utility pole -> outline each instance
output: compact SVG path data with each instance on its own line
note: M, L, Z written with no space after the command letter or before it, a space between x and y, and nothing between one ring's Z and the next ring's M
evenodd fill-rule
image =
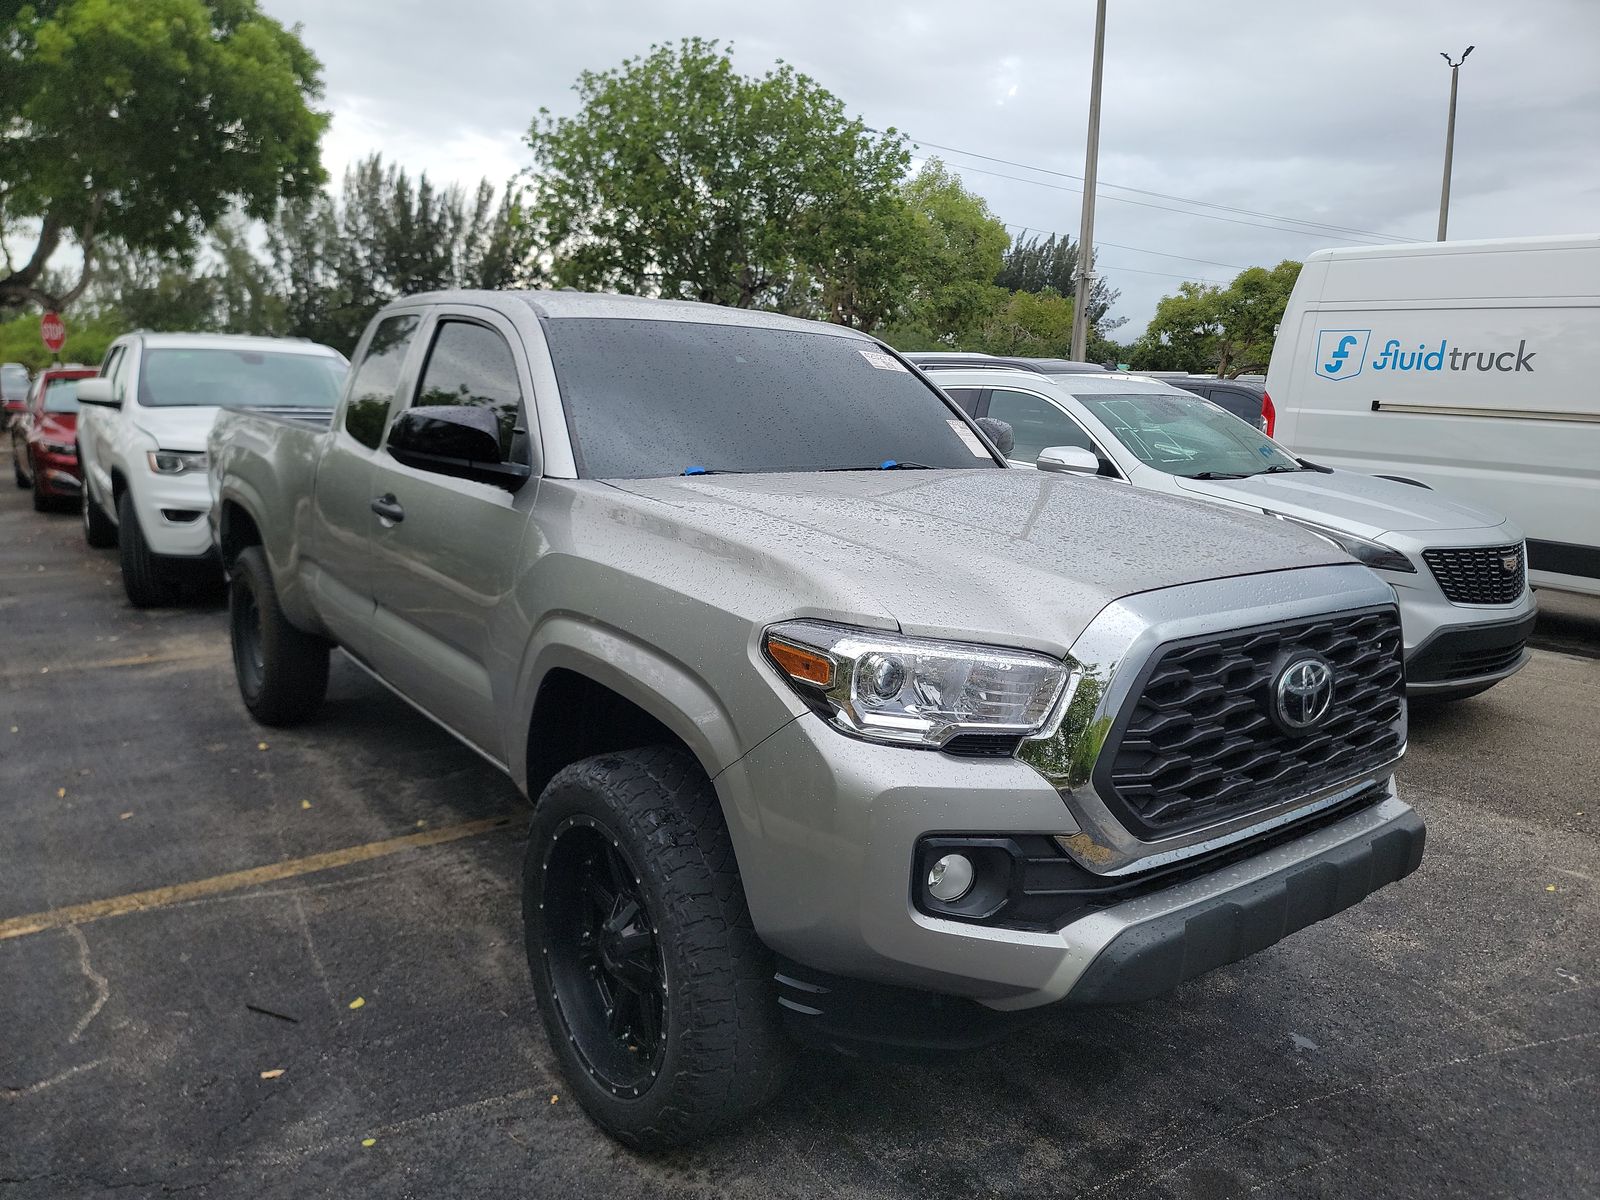
M1452 169L1459 69L1475 47L1470 44L1457 60L1452 61L1448 53L1441 51L1441 55L1451 67L1451 81L1447 128L1437 240L1441 242L1446 240Z
M1088 122L1081 222L1077 254L1078 273L1073 315L1070 356L1076 360L1085 360L1088 328L1087 311L1092 280L1093 230L1096 184L1107 0L1097 0L1091 90Z

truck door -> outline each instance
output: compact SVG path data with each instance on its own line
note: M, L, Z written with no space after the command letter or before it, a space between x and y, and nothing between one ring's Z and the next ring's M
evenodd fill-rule
M497 415L503 458L535 468L533 478L515 494L492 484L448 476L401 463L385 452L376 462L370 495L388 514L375 519L372 532L374 597L372 663L384 678L442 722L495 759L504 760L503 735L491 683L497 667L514 662L522 647L498 637L497 620L507 619L501 603L513 585L537 485L535 439L530 435L531 383L519 337L508 321L489 310L466 307L441 311L427 334L428 347L410 405L482 405Z
M376 325L357 354L343 409L337 416L317 471L307 560L312 569L311 583L320 615L340 644L360 658L369 659L373 603L370 539L378 523L371 508L374 463L398 390L408 378L406 364L424 314L420 311L391 314Z

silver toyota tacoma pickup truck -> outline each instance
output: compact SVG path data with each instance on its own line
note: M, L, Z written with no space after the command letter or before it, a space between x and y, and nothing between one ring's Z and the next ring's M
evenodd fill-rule
M1400 629L1392 590L1327 542L1293 526L1099 480L1004 468L1004 428L982 428L881 342L837 326L704 305L560 292L419 295L387 306L366 330L337 410L319 415L223 411L209 440L213 533L229 574L233 652L244 704L269 726L307 719L322 701L332 646L510 775L533 802L522 896L537 1005L571 1090L604 1129L639 1148L679 1143L750 1113L783 1083L793 1041L911 1051L979 1044L1042 1008L1144 1001L1345 908L1419 865L1425 829L1391 779L1407 740Z

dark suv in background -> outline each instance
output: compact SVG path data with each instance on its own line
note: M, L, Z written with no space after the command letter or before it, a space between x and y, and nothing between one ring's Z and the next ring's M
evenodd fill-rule
M1168 384L1193 393L1211 401L1235 416L1272 436L1275 415L1271 401L1262 382L1178 373L1147 373Z

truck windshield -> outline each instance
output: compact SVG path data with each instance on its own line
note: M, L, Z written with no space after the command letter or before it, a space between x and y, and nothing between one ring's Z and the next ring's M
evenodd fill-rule
M1295 471L1304 469L1296 459L1257 429L1200 398L1168 393L1128 394L1077 394L1076 398L1141 462L1172 475L1192 477L1245 477L1274 470Z
M79 411L77 396L78 380L69 378L52 378L46 381L43 402L43 411L50 413L75 413Z
M217 406L226 408L281 407L334 408L347 368L343 361L328 355L212 348L157 348L146 351L139 386L139 404L152 407Z
M556 318L543 322L581 474L591 478L645 478L721 472L763 473L910 467L1000 469L961 417L928 385L870 342L825 333L677 321L600 318Z

